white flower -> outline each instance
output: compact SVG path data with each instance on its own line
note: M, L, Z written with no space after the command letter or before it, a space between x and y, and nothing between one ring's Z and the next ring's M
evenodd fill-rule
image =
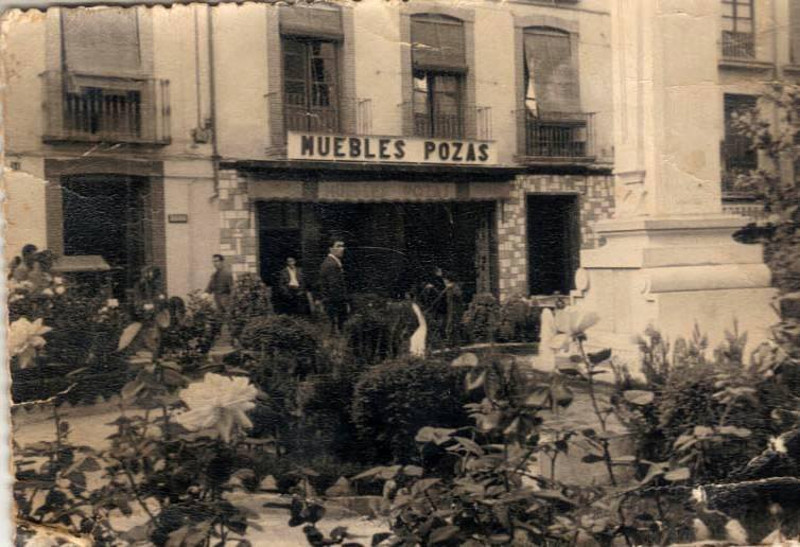
M59 285L63 284L63 278L59 276L57 276L53 278L53 282L57 285Z
M191 431L198 431L212 429L223 441L228 442L235 427L239 426L245 429L252 428L252 423L245 413L255 407L254 400L258 393L257 388L251 384L248 378L225 376L213 373L207 373L201 382L194 383L181 391L179 397L189 410L176 416L178 422Z
M55 289L55 293L59 295L62 295L66 292L66 288L62 285L58 285Z
M707 496L705 490L701 487L697 487L692 490L691 495L694 501L700 504L704 504L707 500Z
M35 350L44 346L46 342L43 335L51 331L52 329L43 325L41 317L31 323L27 318L22 317L10 325L8 336L8 348L12 356L19 356L19 363L21 368L26 368L34 356Z
M119 304L118 300L114 298L107 300L106 305L110 308L116 308L120 305Z
M165 300L166 298L167 297L163 294L159 294L158 297L159 300Z
M556 310L554 320L554 326L557 334L552 338L550 348L557 350L568 350L572 339L582 334L601 320L595 312L590 312L584 315L577 310Z
M150 311L154 309L154 305L151 303L147 303L143 305L143 310L146 311Z
M769 443L770 448L774 451L778 453L787 453L787 450L784 439L784 438L780 436L778 437L774 437L770 438Z
M24 299L24 295L18 294L14 294L9 297L9 302L11 303Z
M53 296L54 294L53 290L49 288L45 288L47 289L42 290L42 294L48 296Z

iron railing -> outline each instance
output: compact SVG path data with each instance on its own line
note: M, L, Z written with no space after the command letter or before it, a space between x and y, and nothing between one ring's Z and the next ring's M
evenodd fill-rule
M594 157L594 145L593 122L594 114L577 112L540 112L535 115L527 110L520 112L524 126L523 139L521 146L521 155L530 158L565 159L578 159L589 160Z
M280 106L283 112L285 130L310 132L370 134L372 124L371 100L351 97L332 97L328 100L318 102L326 104L310 105L296 97L288 96L284 99L279 94L269 95L269 100L281 102Z
M492 140L492 130L491 107L471 105L463 105L452 112L421 113L415 112L412 103L401 103L401 108L412 121L412 129L413 136L428 138L451 139L467 139Z
M154 144L162 145L170 143L170 110L169 81L165 79L100 76L63 71L47 71L43 76L45 96L46 124L44 140L49 142L70 141L79 141Z
M751 59L755 57L755 44L754 33L750 32L722 31L722 56L726 58L740 58Z

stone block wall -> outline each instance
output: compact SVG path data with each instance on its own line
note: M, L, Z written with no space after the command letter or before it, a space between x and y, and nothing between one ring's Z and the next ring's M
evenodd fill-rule
M226 259L234 276L249 273L258 274L258 245L256 229L255 204L250 201L247 191L247 180L239 176L235 170L221 170L219 174L218 203L220 214L220 252Z
M612 217L614 209L614 196L613 177L602 175L521 175L516 178L510 198L499 204L497 219L497 231L499 270L499 286L501 300L516 294L528 296L528 275L527 218L526 197L530 194L540 193L573 194L578 196L580 209L581 249L590 249L598 246L597 236L592 229L594 221Z

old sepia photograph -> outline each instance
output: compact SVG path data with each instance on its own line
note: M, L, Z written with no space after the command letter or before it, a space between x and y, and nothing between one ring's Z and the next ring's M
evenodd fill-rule
M7 479L0 480L6 522L0 546L287 547L462 547L505 546L586 547L800 545L800 0L318 0L174 2L5 1L0 19L0 91L2 126L3 379Z

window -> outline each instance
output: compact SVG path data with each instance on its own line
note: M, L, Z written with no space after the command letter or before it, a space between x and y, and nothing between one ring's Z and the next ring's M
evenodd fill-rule
M736 176L758 168L758 155L750 138L737 132L734 122L737 115L755 109L757 102L757 97L748 95L740 95L726 94L724 98L725 134L721 152L723 172L723 191L730 192L735 190L735 180Z
M413 79L412 105L415 135L434 138L462 138L464 134L465 107L463 98L464 76L466 69L466 61L463 23L459 20L442 15L414 15L411 20L411 28Z
M579 83L574 61L573 38L568 32L548 27L534 27L523 30L524 60L524 103L523 114L525 130L523 155L533 157L581 158L589 156L590 115L581 113Z
M724 57L745 58L753 58L755 54L753 0L722 0L722 53Z
M334 132L339 131L338 78L337 42L333 41L288 37L283 37L285 119L288 130Z

